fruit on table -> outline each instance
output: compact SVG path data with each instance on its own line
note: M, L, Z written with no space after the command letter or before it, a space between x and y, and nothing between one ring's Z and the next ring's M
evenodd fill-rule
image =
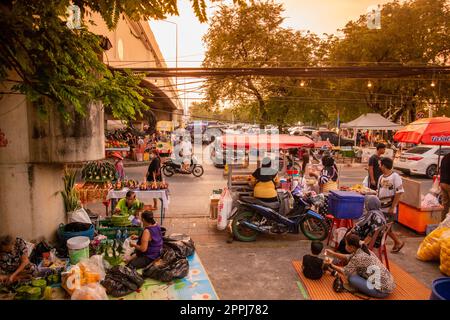
M85 181L98 182L102 182L109 181L115 178L116 171L114 165L107 161L92 161L94 162L89 162L83 167L82 172L82 177Z
M146 182L142 182L139 187L139 189L145 191L143 190L147 190L147 186L148 187Z

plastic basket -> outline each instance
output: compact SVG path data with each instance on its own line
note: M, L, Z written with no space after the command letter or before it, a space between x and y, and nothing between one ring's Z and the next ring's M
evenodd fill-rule
M82 236L89 237L91 241L92 239L93 241L95 230L94 225L91 225L89 229L85 231L73 232L68 232L64 231L65 224L60 224L59 228L58 229L58 235L60 239L66 241L71 238L73 237Z
M430 300L450 300L450 277L442 277L444 278L439 278L433 281L432 286L432 292L430 296Z
M363 213L364 205L364 196L361 195L355 192L339 191L330 191L329 200L329 211L335 218L342 219L356 219L360 218Z

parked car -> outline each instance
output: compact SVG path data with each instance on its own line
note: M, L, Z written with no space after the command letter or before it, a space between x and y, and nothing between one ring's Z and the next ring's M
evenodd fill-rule
M404 151L399 158L394 161L394 168L406 174L411 175L425 175L429 178L433 178L433 177L437 172L439 152L439 146L420 145ZM442 147L441 152L441 158L450 152L450 147Z
M339 140L339 136L336 132L332 131L328 131L322 130L323 131L318 131L322 141L330 140L328 141L335 146L352 146L355 144L354 140L349 139L341 136Z
M211 144L211 152L210 157L213 163L216 168L224 168L226 163L227 158L233 162L231 163L243 163L245 159L246 155L246 151L243 149L227 150L222 147L222 138L218 138ZM228 157L227 152L233 152Z

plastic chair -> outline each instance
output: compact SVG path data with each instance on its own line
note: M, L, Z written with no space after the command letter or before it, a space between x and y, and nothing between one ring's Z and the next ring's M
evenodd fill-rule
M333 230L342 227L349 229L353 228L354 224L352 219L342 219L336 218L330 214L326 215L326 219L332 220L330 224L329 232L327 242L328 246L330 242L333 235ZM336 250L339 245L339 243L338 242L335 247Z
M382 263L384 263L387 269L390 270L388 257L387 253L387 249L386 245L387 237L392 228L393 224L393 222L391 222L376 230L369 244L369 249L375 253ZM381 243L379 247L380 248L374 248L374 246L378 237L381 232L382 234Z

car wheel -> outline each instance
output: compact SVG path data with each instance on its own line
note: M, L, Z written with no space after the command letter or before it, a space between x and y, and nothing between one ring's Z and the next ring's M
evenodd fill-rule
M435 164L431 165L426 169L426 176L431 179L437 174L437 165L433 165Z

